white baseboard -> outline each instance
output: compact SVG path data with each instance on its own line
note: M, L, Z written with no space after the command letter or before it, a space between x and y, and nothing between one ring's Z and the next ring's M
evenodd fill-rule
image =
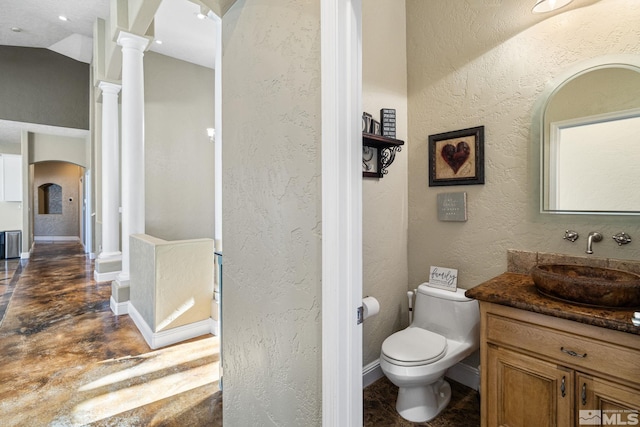
M458 363L446 371L445 376L455 381L475 390L479 390L480 380L480 374L478 369L466 364L462 363Z
M21 253L20 258L23 259L28 259L30 258L30 254L33 249L35 242L32 242L31 246L28 251L24 252Z
M363 367L363 388L364 388L372 384L376 381L384 376L384 374L381 369L379 359L376 360Z
M445 376L457 382L475 390L479 390L480 377L478 369L462 363L458 363L447 370ZM363 368L363 387L367 387L384 376L384 374L381 369L379 359L377 359L364 367Z
M120 271L110 272L100 273L95 270L94 271L94 280L97 282L110 282L116 280L117 276L119 275Z
M153 332L130 301L129 306L128 313L143 336L148 345L153 349L159 348L211 333L213 319L210 318L200 321L159 332Z
M80 241L80 238L77 236L34 236L34 241Z
M110 307L112 311L115 315L123 315L128 314L129 306L129 301L127 301L119 303L116 302L112 296L110 299Z
M213 334L215 336L219 336L220 334L219 326L219 322L211 318L210 320L211 322L211 334Z

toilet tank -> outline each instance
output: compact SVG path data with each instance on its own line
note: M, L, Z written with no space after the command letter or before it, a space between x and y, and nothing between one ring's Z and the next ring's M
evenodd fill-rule
M479 343L479 306L476 300L465 297L465 290L458 288L456 292L430 287L423 283L418 288L415 304L413 321L412 326L417 326L439 334L456 341Z

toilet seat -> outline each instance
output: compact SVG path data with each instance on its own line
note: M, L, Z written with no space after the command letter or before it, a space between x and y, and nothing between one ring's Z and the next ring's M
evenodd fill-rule
M395 333L388 337L382 344L382 356L391 363L402 366L415 366L429 364L441 359L446 354L447 346L446 338L433 332L417 327L410 327L401 331Z

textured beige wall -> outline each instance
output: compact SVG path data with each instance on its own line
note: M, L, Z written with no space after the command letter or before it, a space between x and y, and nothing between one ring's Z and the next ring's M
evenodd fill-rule
M316 0L238 0L223 17L222 95L224 108L223 121L223 233L224 247L223 310L224 417L226 426L321 426L321 231L320 74L320 2Z
M213 297L213 279L214 265L213 261L214 243L213 239L193 239L189 240L171 241L156 247L156 298L157 304L154 331L158 332L209 319L211 315L211 301Z
M89 93L90 88L89 65L44 48L32 48L1 45L0 50L0 91L2 98L0 105L0 118L15 121L89 130Z
M212 239L198 239L174 241L167 241L143 234L130 236L131 256L132 260L130 301L147 324L154 333L205 320L211 316L211 301L213 293L213 254L214 247Z
M21 148L20 144L18 144L10 142L0 142L0 154L21 154Z
M594 256L633 259L640 257L640 245L617 246L610 236L623 230L640 239L640 223L636 217L560 215L538 214L537 147L532 144L531 122L536 102L550 80L575 64L600 55L619 53L638 53L640 49L640 4L634 0L611 0L576 2L564 13L548 16L522 13L522 0L506 0L495 6L473 2L445 2L407 0L409 124L409 285L414 286L424 279L431 265L459 268L459 287L470 288L506 270L507 249L564 253L572 255L584 255L588 231L601 231L606 238L594 246ZM428 135L470 127L485 125L485 185L428 188ZM436 194L450 191L467 191L469 221L462 223L437 221ZM567 228L578 230L584 237L573 244L561 239Z
M145 211L146 233L167 240L178 240L208 237L213 239L214 227L214 147L206 133L206 128L214 126L214 71L208 68L195 65L151 52L146 52L144 58L145 84L145 187L146 207Z
M363 296L373 296L380 302L381 310L379 314L366 320L363 324L363 364L367 365L379 358L382 341L408 323L406 293L408 289L407 242L408 206L407 188L408 146L407 136L406 25L404 3L393 0L367 0L362 4L363 86L363 109L379 120L380 108L395 108L397 120L396 130L398 139L404 140L405 144L386 174L382 179L363 178Z
M131 262L130 279L130 296L129 301L134 307L151 330L155 332L156 302L155 284L156 282L156 261L155 257L156 245L165 241L148 235L141 234L130 236L130 259L134 262Z
M89 144L87 140L88 139L64 136L36 133L30 133L29 146L29 164L34 163L48 161L60 161L73 163L83 167L88 167L88 158Z

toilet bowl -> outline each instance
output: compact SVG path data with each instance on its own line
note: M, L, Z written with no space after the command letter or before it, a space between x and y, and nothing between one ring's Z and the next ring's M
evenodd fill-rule
M381 369L387 378L399 388L396 409L403 418L413 422L424 422L435 418L449 403L451 396L451 387L444 379L445 371L479 348L479 310L477 301L465 297L463 288L455 292L429 287L426 283L419 286L414 307L414 318L412 324L407 328L391 335L382 344L380 360Z

